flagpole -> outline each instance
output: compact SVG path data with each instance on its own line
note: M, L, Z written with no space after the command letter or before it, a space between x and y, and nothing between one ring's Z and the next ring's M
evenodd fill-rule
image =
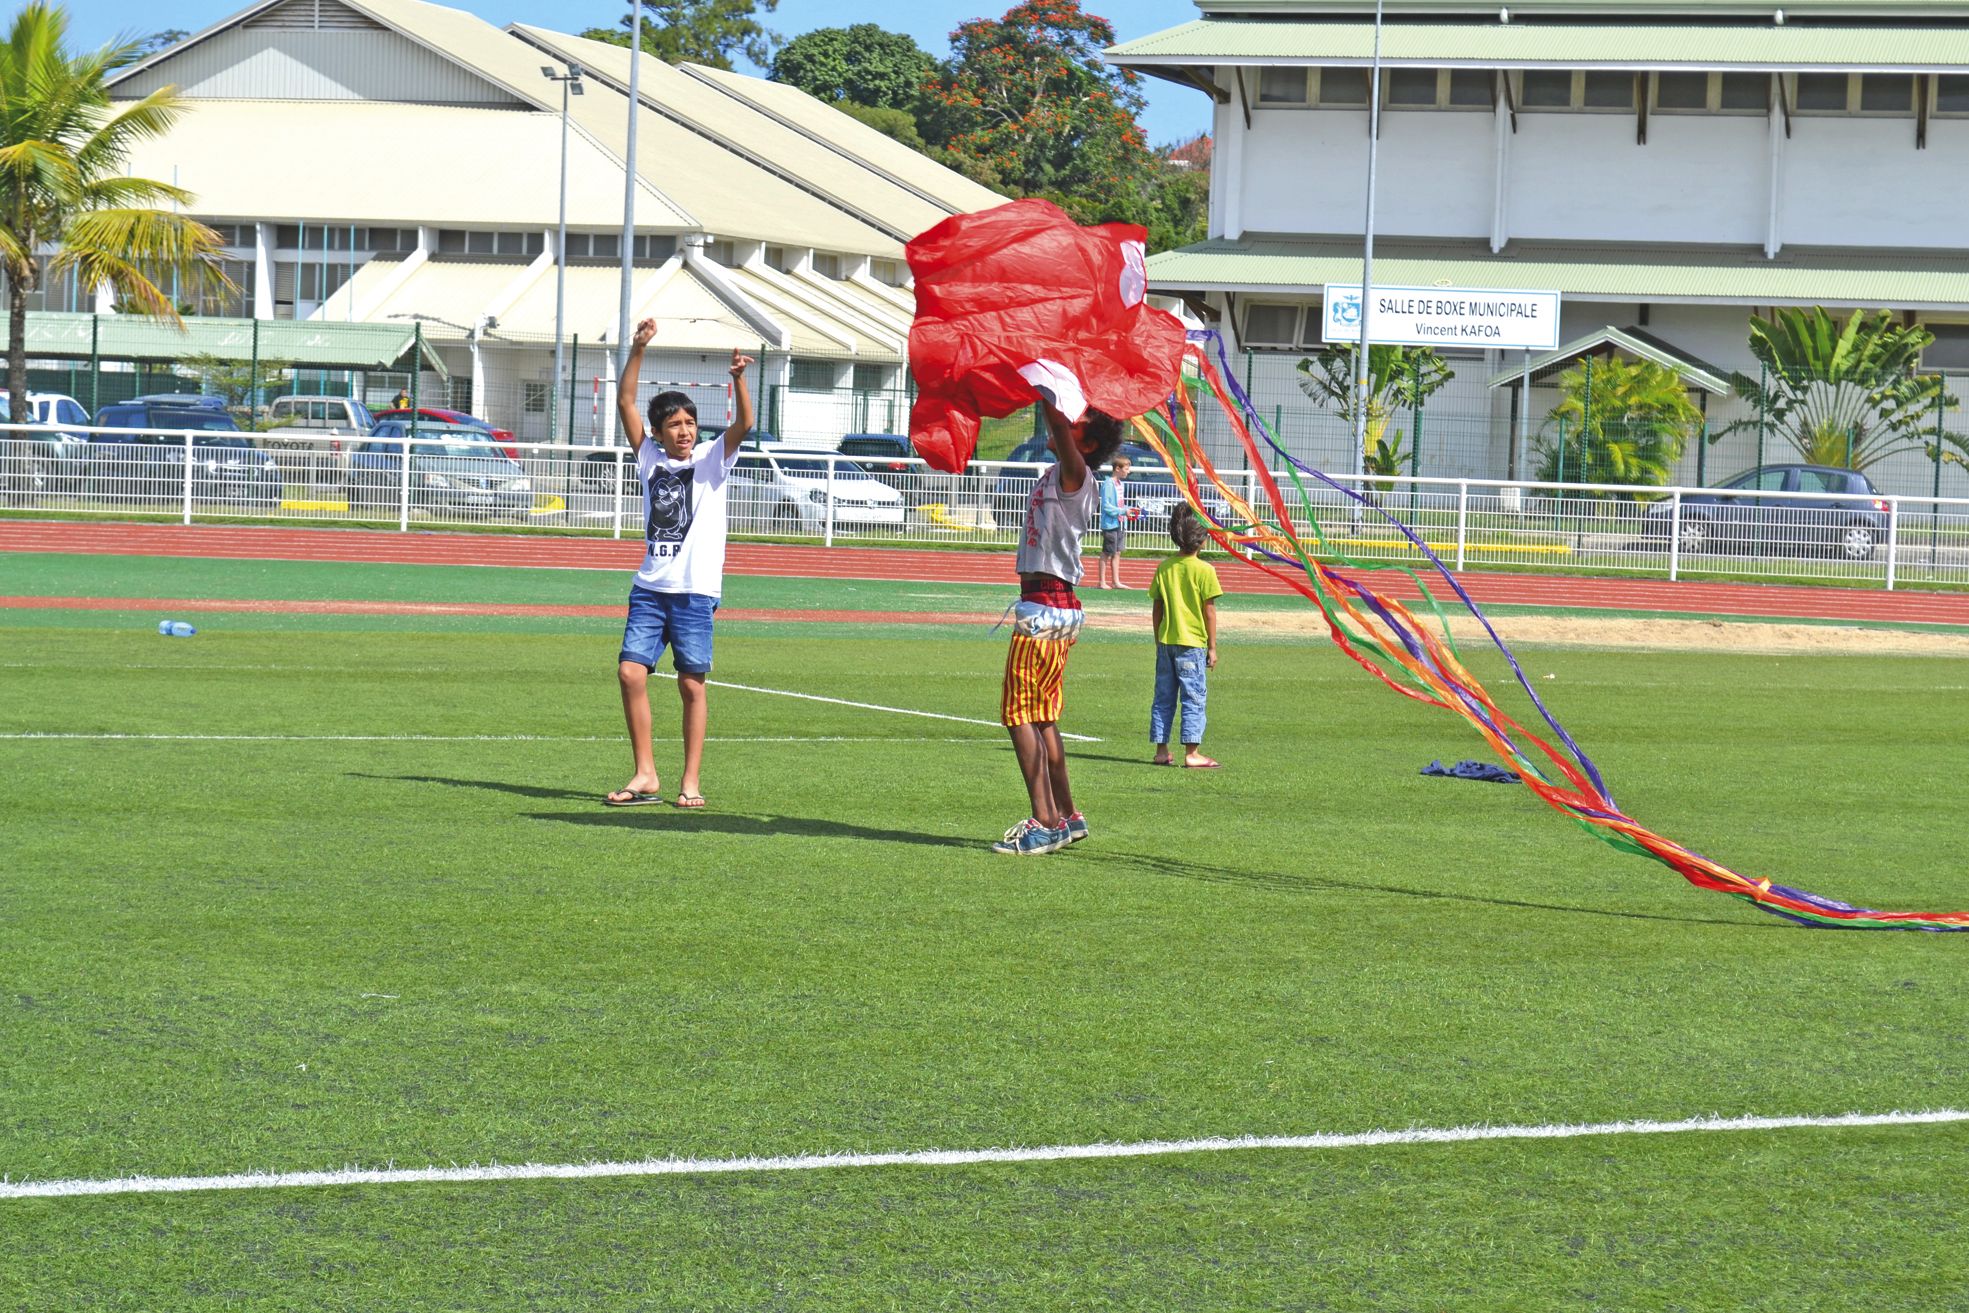
M1374 297L1372 281L1379 115L1379 80L1383 18L1383 0L1376 0L1369 85L1369 145L1367 162L1360 328L1356 367L1355 410L1355 433L1353 463L1357 492L1364 486L1369 374L1370 321ZM1355 503L1355 519L1357 523L1359 503Z
M635 199L638 172L637 157L637 136L640 104L639 96L641 0L633 0L631 18L630 67L622 231L620 252L619 333L617 348L618 375L626 364L629 346L633 335L632 312L632 292L634 273Z

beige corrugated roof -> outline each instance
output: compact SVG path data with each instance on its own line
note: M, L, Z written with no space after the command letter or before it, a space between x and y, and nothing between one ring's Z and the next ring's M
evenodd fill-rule
M730 271L734 284L792 334L790 349L796 354L837 357L851 356L893 360L900 354L885 343L860 333L830 313L816 308L791 289L784 274L755 267Z
M901 254L901 242L726 146L716 126L703 131L681 124L652 108L644 108L638 120L639 175L660 190L675 192L700 224L714 236L814 246L823 249L895 258ZM623 92L598 76L588 79L588 94L572 102L571 112L583 128L619 156L627 150ZM575 58L586 66L612 52L622 66L623 88L626 84L627 50L522 25L512 27L514 43L532 42L541 58ZM644 100L651 67L666 67L655 59L643 60Z
M645 102L665 115L720 142L758 167L775 173L900 242L946 218L951 211L874 172L852 154L787 126L743 101L656 59L642 60L639 91ZM623 92L627 90L630 56L627 48L518 25L512 30L544 48L579 62Z
M1796 69L1948 71L1969 67L1969 27L1775 25L1765 22L1696 24L1683 21L1610 21L1601 25L1510 21L1384 24L1381 55L1383 64L1428 66L1792 70ZM1204 18L1107 49L1109 63L1140 69L1201 64L1262 65L1369 63L1373 48L1372 23L1350 20Z
M425 316L425 335L439 338L464 338L481 313L489 311L507 288L528 272L527 264L430 260L422 263L378 301L377 294L390 285L403 267L404 261L374 260L360 269L353 280L324 306L318 317L326 322L341 319L348 313L347 292L352 288L359 316L374 322Z
M846 302L859 314L872 320L886 330L906 339L913 318L913 310L899 307L889 298L883 296L868 286L856 280L837 280L825 279L820 281L824 291Z
M1008 199L795 87L774 81L698 65L682 65L683 72L740 99L793 128L819 138L923 194L951 213L977 211L1005 203Z
M1969 252L1937 253L1787 248L1773 261L1754 249L1658 246L1645 248L1514 243L1501 255L1491 255L1485 243L1425 243L1376 241L1375 283L1404 287L1437 285L1505 290L1553 290L1587 300L1765 305L1818 303L1828 306L1969 309ZM1360 283L1362 261L1359 241L1255 239L1234 242L1218 239L1148 258L1151 288L1161 292L1210 290L1307 295L1330 283Z
M545 229L558 222L557 175L541 176L538 168L561 157L558 113L448 106L345 101L192 100L167 134L135 142L128 162L133 175L176 181L194 195L193 209L201 216L250 218L288 215L319 221ZM621 163L578 134L569 146L568 222L575 227L620 227L622 209ZM687 225L654 191L644 190L638 221L653 229L676 231Z

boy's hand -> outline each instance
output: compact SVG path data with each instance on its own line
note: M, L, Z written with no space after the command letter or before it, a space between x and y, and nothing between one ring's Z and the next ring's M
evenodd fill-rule
M1216 647L1212 646L1207 649L1206 656L1206 669L1214 669L1218 661L1218 656Z
M657 331L656 321L652 318L646 318L638 323L634 330L632 338L632 346L639 350L645 348L654 337Z
M735 379L741 378L748 368L755 363L754 358L743 354L740 349L734 348L729 369L730 375Z

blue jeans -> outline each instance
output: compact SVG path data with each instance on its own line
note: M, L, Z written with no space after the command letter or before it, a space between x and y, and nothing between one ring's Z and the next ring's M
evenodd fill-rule
M720 599L703 594L658 592L632 584L624 637L618 661L637 663L653 670L666 645L671 649L673 664L678 673L703 674L711 671L713 655L713 616Z
M1155 690L1150 723L1150 739L1157 744L1170 744L1179 701L1181 714L1181 741L1186 744L1198 744L1203 741L1206 725L1207 676L1206 649L1202 648L1157 644Z

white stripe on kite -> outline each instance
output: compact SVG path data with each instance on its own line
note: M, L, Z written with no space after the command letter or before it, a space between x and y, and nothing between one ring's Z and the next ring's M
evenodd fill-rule
M849 700L706 679L706 683L712 686L772 695L856 708L998 728L1003 728L1000 722ZM1099 737L1061 732L1060 737L1066 740L1091 743L1102 742ZM676 675L665 672L654 672L665 678L675 679Z
M177 1177L0 1181L0 1199L338 1186L701 1175L903 1166L949 1166L1149 1157L1230 1151L1321 1150L1505 1140L1535 1140L1681 1133L1898 1126L1969 1122L1969 1110L1946 1110L1824 1116L1693 1118L1684 1120L1455 1128L1289 1136L1259 1136L975 1150L946 1150L560 1164L498 1164L406 1169L387 1168Z

